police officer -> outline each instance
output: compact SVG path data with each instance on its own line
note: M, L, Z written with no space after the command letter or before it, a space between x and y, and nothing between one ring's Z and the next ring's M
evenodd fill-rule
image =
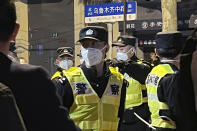
M62 74L62 70L67 70L74 65L73 62L74 61L73 54L73 49L70 47L61 47L57 49L57 52L58 56L55 62L55 64L57 67L57 71L52 78L52 79L58 76L61 76Z
M127 89L125 107L126 109L123 116L123 120L120 124L120 126L119 130L122 131L128 131L132 130L139 131L145 131L149 129L147 125L143 123L140 119L135 116L134 113L136 113L142 118L146 121L148 121L150 113L149 113L147 101L147 95L146 91L145 82L146 77L150 71L151 69L149 65L147 65L147 62L138 59L135 54L136 50L135 46L136 42L136 37L124 35L125 36L120 36L119 35L118 40L111 45L116 46L117 52L117 64L114 65L119 67L121 73L124 74L124 78L129 82L129 86ZM123 66L119 66L120 64L121 62Z
M182 49L182 35L180 32L176 31L177 32L161 32L156 35L156 52L158 56L159 56L161 61L160 64L154 67L148 76L146 80L146 84L148 96L148 104L151 114L151 124L159 131L174 131L176 130L175 113L175 92L177 87L174 84L174 78L175 80L177 75L176 75L179 71L179 59L180 55L179 54Z
M81 54L85 62L79 67L73 67L66 71L62 71L65 77L65 85L63 99L64 106L66 106L70 111L70 116L81 129L85 131L117 131L119 121L124 110L124 103L126 92L126 83L123 78L122 74L118 73L118 68L111 67L107 68L105 61L106 54L109 49L108 38L108 32L105 28L98 26L89 26L80 30L79 37L79 41L82 45Z
M78 130L73 121L69 118L68 113L65 109L61 108L61 105L54 91L55 87L48 77L47 72L42 67L38 66L31 65L25 64L20 64L12 61L7 57L9 50L10 41L15 39L19 30L20 25L16 21L16 8L13 0L0 0L0 83L4 84L0 86L0 131L24 131L20 125L21 121L19 120L23 118L25 126L28 131L67 131L78 131ZM18 114L20 114L16 112L20 112L21 116L16 114Z
M55 85L57 89L57 92L62 92L61 90L63 87L62 88L63 84L63 80L64 78L62 77L63 75L62 71L65 70L67 70L74 65L73 50L71 47L61 47L57 49L57 52L58 56L55 62L55 64L57 67L57 72L53 75L51 79L52 81Z

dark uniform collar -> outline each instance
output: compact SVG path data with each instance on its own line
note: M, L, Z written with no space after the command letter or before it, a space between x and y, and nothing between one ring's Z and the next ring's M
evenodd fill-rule
M137 58L135 54L128 60L137 62L139 59Z
M94 67L92 68L87 68L84 62L83 64L80 65L82 66L80 66L86 76L90 77L90 79L93 78L98 78L97 76L97 72L95 68ZM102 71L104 71L102 76L98 77L100 78L101 77L107 77L111 75L109 74L111 74L109 69L107 68L106 63L105 61L104 63L104 70Z
M62 72L63 70L61 67L57 66L57 71Z

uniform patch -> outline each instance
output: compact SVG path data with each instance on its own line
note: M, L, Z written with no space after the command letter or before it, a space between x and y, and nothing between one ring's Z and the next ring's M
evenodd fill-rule
M75 90L76 93L80 95L81 94L91 94L92 92L87 83L83 82L79 83L75 82L77 83L73 83Z
M150 76L149 74L146 81L146 85L153 86L157 86L159 78L159 76L152 74Z
M115 84L111 84L110 86L111 90L111 95L119 95L119 87L120 89L119 85Z

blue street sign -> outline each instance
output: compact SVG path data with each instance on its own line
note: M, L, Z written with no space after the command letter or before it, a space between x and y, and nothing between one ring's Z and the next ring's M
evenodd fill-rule
M85 13L86 23L101 22L121 21L123 20L124 8L124 3L122 2L118 3L103 4L91 5L87 5L85 8ZM126 10L126 14L131 16L132 15L133 15L132 18L130 16L127 20L135 19L136 17L137 9L136 11L137 5L138 4L134 1L129 1L131 2L127 2ZM111 20L110 16L113 16ZM101 19L96 19L99 18ZM118 16L120 17L117 17ZM89 20L91 21L88 21Z

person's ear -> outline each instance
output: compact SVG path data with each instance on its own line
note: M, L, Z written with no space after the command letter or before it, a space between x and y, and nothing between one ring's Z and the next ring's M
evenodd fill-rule
M56 66L57 65L60 63L60 59L57 58L55 62Z
M106 54L108 52L110 47L109 44L106 44Z
M16 23L15 26L14 30L11 36L10 37L10 41L15 40L16 37L18 33L20 26L20 25Z
M131 53L135 53L135 47L132 47L131 49Z

